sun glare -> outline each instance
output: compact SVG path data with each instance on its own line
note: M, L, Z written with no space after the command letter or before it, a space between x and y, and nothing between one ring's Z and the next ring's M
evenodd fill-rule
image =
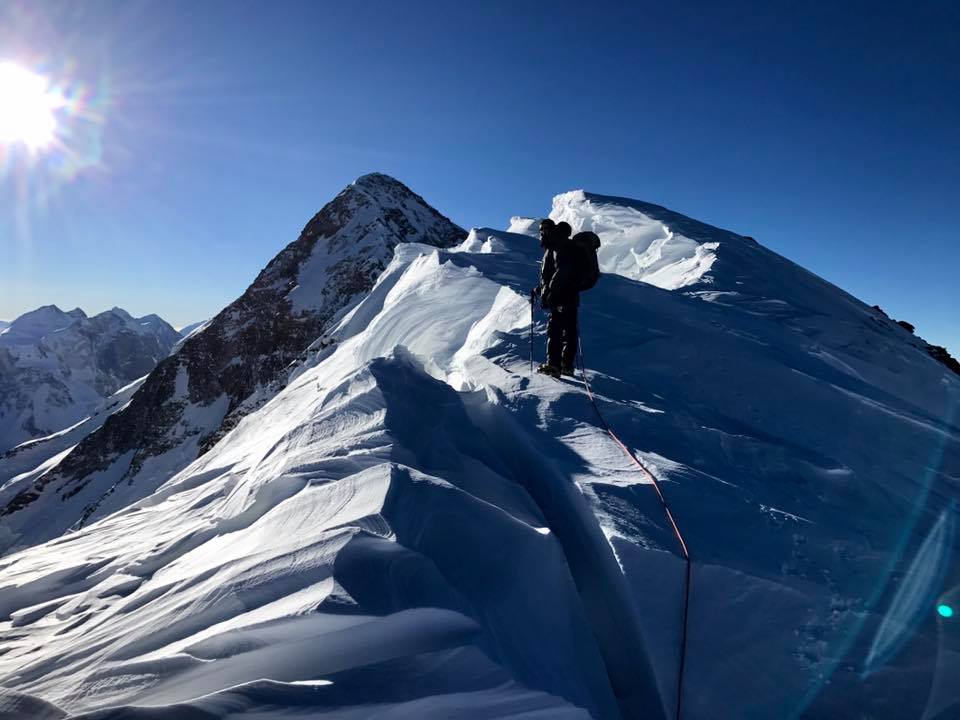
M57 111L65 105L65 100L60 93L50 88L47 78L11 62L1 62L0 67L0 144L21 143L34 152L48 148L56 137L57 121Z

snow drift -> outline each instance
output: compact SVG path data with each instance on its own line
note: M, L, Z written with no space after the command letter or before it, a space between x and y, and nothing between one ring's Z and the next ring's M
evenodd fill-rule
M579 190L555 196L550 217L556 222L567 221L575 233L589 229L600 236L602 243L598 258L603 271L646 282L664 289L672 290L702 281L714 263L719 242L713 241L702 241L686 236L649 214L642 211L643 203L594 195Z

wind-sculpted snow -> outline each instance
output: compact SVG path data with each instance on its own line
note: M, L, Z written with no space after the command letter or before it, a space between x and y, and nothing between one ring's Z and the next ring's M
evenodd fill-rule
M507 232L515 234L527 235L533 237L539 237L539 225L540 219L536 218L520 216L511 217Z
M527 292L535 277L539 246L532 237L479 228L454 248L401 243L369 292L337 315L303 355L281 390L242 418L204 454L147 495L67 535L5 557L0 568L0 679L11 703L60 717L123 718L331 717L336 718L672 718L679 646L684 564L653 489L606 433L579 379L558 381L529 373ZM948 718L958 707L956 644L947 620L936 621L930 601L954 602L960 575L950 550L960 469L959 378L928 356L903 329L838 289L752 242L649 205L642 214L700 244L719 243L709 276L671 291L610 272L582 299L581 318L588 378L603 416L660 481L694 557L683 718ZM193 381L178 373L170 383L181 391Z
M59 561L39 548L14 557L3 575L17 586L0 589L0 610L25 634L0 661L6 683L74 711L121 703L173 705L215 692L260 681L269 666L271 679L283 683L323 678L334 683L311 692L313 705L367 705L378 697L400 717L461 706L476 718L540 712L542 717L588 717L585 706L597 717L613 717L615 707L592 636L556 539L541 532L545 520L494 446L484 439L457 391L424 373L411 349L356 365L357 358L376 353L379 341L373 327L339 343L332 355L303 374L208 453L137 508L124 511L54 543ZM474 320L492 313L511 326L511 314L497 312L500 286L429 256L408 259L406 277L389 292L378 320L400 324L390 309L417 305L417 285L462 293L457 279L487 286L472 290ZM410 346L422 352L440 341L419 332L426 326L414 316L408 325ZM410 677L416 667L429 671L419 687L439 696L428 702L410 690ZM37 631L49 646L40 658L30 652ZM456 351L437 366L453 369ZM419 407L431 408L425 427ZM13 609L29 596L31 609ZM252 707L267 703L254 692Z
M715 261L718 243L714 241L706 242L688 237L643 211L645 204L576 191L555 196L550 217L556 222L567 221L575 233L588 229L598 234L602 243L598 258L602 272L614 273L670 290L694 284L703 280Z
M301 234L272 260L242 296L193 333L139 387L129 403L42 472L21 474L0 493L0 549L19 547L56 536L146 496L214 444L250 412L261 406L285 385L289 369L338 316L366 294L390 260L398 243L414 241L445 247L461 242L467 234L397 181L378 173L360 177L313 217ZM0 461L0 478L16 475ZM51 520L37 522L50 514L50 505L57 508ZM16 329L16 325L5 331L4 338Z

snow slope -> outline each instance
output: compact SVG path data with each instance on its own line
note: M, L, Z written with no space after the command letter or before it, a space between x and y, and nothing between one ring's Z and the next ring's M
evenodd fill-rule
M179 331L181 336L180 338L173 348L172 353L178 352L185 342L194 335L200 332L210 323L209 319L181 327Z
M0 455L0 492L21 485L28 484L53 467L74 447L83 439L101 427L112 414L124 408L146 379L146 375L125 386L106 399L85 418L73 425L44 437L24 442L5 452Z
M209 321L207 320L203 320L181 327L178 331L182 338L186 338L203 326Z
M3 558L0 574L0 679L9 707L44 707L54 717L70 717L653 718L673 716L684 565L652 488L606 433L579 380L557 381L528 373L529 288L540 250L529 236L479 228L457 247L399 244L373 288L348 307L294 367L285 386L155 492L81 529ZM752 241L642 202L582 194L584 201L555 200L557 214L636 245L602 257L606 276L582 301L586 371L602 414L662 483L694 558L684 718L948 718L960 708L956 635L932 607L960 597L960 571L952 554L960 465L959 378L929 357L909 333L850 296ZM661 287L624 258L650 257L651 236L685 238L682 251L652 272L675 289ZM695 281L685 283L703 244L714 259Z
M412 239L446 247L462 241L465 233L400 182L380 174L369 174L352 183L310 220L299 237L272 259L243 295L177 345L176 352L153 371L123 408L41 472L20 473L0 491L0 549L7 550L46 540L144 497L216 443L247 414L263 404L285 385L290 363L296 362L341 312L366 294L389 261L396 244ZM14 476L0 458L0 478Z
M88 318L79 308L65 313L52 304L24 314L0 332L0 453L26 440L38 438L60 430L83 419L107 397L129 382L150 372L160 360L167 356L180 335L155 314L135 319L119 307Z

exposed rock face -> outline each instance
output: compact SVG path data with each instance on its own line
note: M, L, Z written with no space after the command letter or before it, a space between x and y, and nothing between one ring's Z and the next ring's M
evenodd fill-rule
M158 365L129 403L73 449L55 468L35 477L29 477L0 496L0 515L14 536L21 536L24 523L40 497L58 495L61 501L76 503L76 512L58 513L79 523L113 506L104 499L121 489L125 499L144 496L214 444L244 416L264 403L287 383L287 370L329 326L334 317L368 292L389 261L398 243L414 241L448 248L463 240L467 232L426 204L424 200L401 183L383 174L361 176L312 218L298 237L272 260L243 294L184 342L177 352ZM50 527L35 538L23 538L20 543L56 536L67 527Z
M0 453L24 441L51 434L84 419L106 398L128 383L149 373L170 351L181 335L155 314L136 319L118 307L89 318L80 308L66 312L52 305L42 307L21 316L0 334Z
M945 347L928 344L927 351L933 358L947 367L956 374L960 375L960 363L957 359L953 357Z
M933 345L918 337L922 348L926 353L955 373L960 375L960 362L950 354L946 347ZM915 327L913 324L903 320L897 320L896 323L911 334L916 336ZM871 307L888 319L890 317L877 304Z

